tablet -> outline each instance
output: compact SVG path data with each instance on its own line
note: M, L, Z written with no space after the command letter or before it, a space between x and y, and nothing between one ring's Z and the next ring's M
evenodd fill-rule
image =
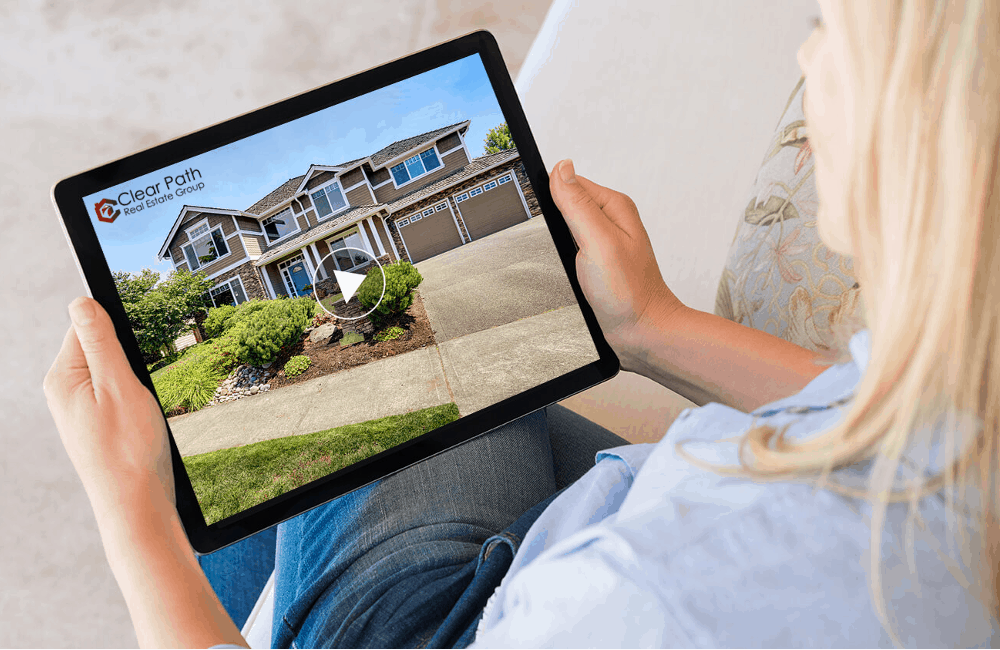
M53 199L90 294L108 310L135 373L160 401L170 434L178 512L196 553L210 553L614 376L619 368L574 275L576 246L548 191L548 177L495 40L482 30L64 179L53 187Z

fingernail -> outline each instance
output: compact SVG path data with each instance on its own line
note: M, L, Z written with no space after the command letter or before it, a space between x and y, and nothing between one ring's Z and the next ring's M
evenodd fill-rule
M566 183L571 183L575 182L575 169L572 160L566 159L560 163L559 175L562 181Z
M95 311L91 302L83 297L79 297L69 304L69 314L74 325L87 326L95 319Z

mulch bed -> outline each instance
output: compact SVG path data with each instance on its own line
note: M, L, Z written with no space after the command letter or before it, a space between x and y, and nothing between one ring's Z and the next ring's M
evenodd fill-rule
M415 292L414 302L395 324L407 331L398 339L380 342L374 341L374 334L366 335L366 340L347 347L340 347L340 341L311 343L308 339L308 334L304 335L303 341L283 352L272 367L279 368L277 376L270 380L271 391L283 387L306 381L354 367L363 365L376 360L419 349L435 343L434 335L419 293ZM296 355L307 355L312 363L305 372L295 377L287 377L282 369L289 358ZM326 322L332 322L340 326L343 322L328 315L314 319L314 326Z

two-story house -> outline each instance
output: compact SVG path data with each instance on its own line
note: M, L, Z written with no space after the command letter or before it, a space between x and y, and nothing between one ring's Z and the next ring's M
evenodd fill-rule
M365 158L334 165L312 164L304 174L288 180L246 209L184 206L159 251L159 259L170 259L175 268L205 272L216 284L210 292L214 305L238 304L252 298L310 295L313 282L333 289L333 270L362 272L371 261L346 249L364 249L384 264L403 259L416 263L541 214L515 148L471 160L465 141L469 120L395 142Z

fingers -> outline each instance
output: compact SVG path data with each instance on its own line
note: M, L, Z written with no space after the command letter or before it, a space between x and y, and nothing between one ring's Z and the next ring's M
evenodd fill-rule
M127 376L132 376L131 367L118 340L112 321L100 304L91 298L79 297L70 304L69 310L78 343L96 391L105 386L111 386L120 381L123 373Z
M90 373L81 347L74 328L71 326L66 333L61 349L45 377L43 383L43 391L50 400L60 400L76 386L83 382L89 381Z
M564 216L569 227L580 248L585 250L595 248L599 242L608 238L612 225L598 200L580 181L576 175L571 161L565 160L557 164L550 176L550 189L554 201Z
M581 245L587 240L602 239L613 233L613 229L618 229L633 238L643 230L636 207L629 197L621 193L593 182L586 178L575 174L572 162L567 159L557 164L550 178L550 187L554 200L564 215L574 236Z

